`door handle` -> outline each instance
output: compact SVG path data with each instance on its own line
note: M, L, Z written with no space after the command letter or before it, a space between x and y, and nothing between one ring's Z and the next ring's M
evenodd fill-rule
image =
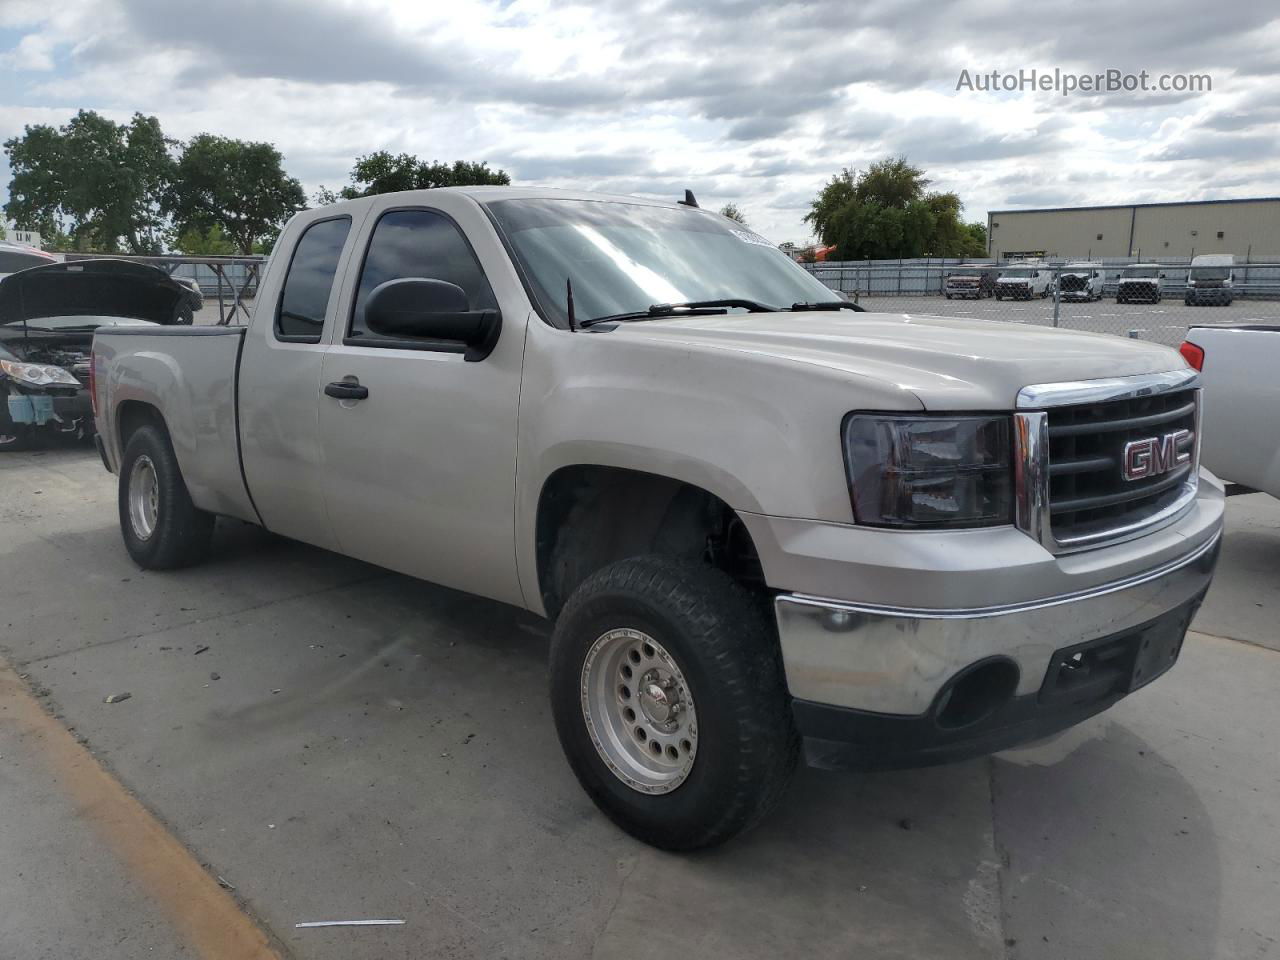
M324 395L342 400L362 400L368 397L369 393L368 388L356 382L348 381L338 381L327 384L323 389Z

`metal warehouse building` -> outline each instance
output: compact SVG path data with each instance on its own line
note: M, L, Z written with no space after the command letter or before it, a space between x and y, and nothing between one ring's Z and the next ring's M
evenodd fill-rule
M1073 257L1140 257L1153 260L1169 257L1187 257L1207 253L1230 253L1255 259L1280 259L1280 198L1249 199L994 211L988 213L988 240L990 256L1001 259L1022 256Z

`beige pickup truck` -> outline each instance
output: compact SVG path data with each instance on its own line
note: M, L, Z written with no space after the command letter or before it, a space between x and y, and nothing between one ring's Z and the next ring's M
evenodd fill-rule
M1048 735L1102 710L1170 668L1214 570L1223 516L1222 485L1200 471L1198 377L1176 352L1150 343L1017 325L863 311L835 296L758 234L695 205L527 188L455 188L370 197L298 214L281 234L247 328L105 328L93 341L94 393L104 463L119 476L119 514L126 549L145 568L169 568L205 557L219 515L555 619L550 655L551 712L571 768L601 810L637 838L672 850L716 845L758 821L779 798L800 755L816 766L865 768L941 762Z

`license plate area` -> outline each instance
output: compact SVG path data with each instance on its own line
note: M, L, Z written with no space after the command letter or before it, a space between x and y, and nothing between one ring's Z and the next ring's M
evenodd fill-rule
M1041 703L1059 705L1083 704L1126 694L1146 685L1167 671L1177 661L1191 614L1197 605L1191 605L1190 609L1177 610L1130 632L1071 646L1057 651L1051 659L1039 696Z

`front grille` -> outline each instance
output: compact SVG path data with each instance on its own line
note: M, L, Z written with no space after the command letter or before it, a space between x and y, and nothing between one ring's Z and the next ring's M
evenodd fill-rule
M1143 397L1053 408L1047 414L1050 525L1053 536L1060 543L1104 538L1108 532L1141 524L1184 496L1188 482L1194 482L1198 391L1191 389ZM1181 448L1192 453L1190 461L1160 475L1129 481L1122 474L1124 448L1131 441L1160 437L1184 429L1193 435Z

